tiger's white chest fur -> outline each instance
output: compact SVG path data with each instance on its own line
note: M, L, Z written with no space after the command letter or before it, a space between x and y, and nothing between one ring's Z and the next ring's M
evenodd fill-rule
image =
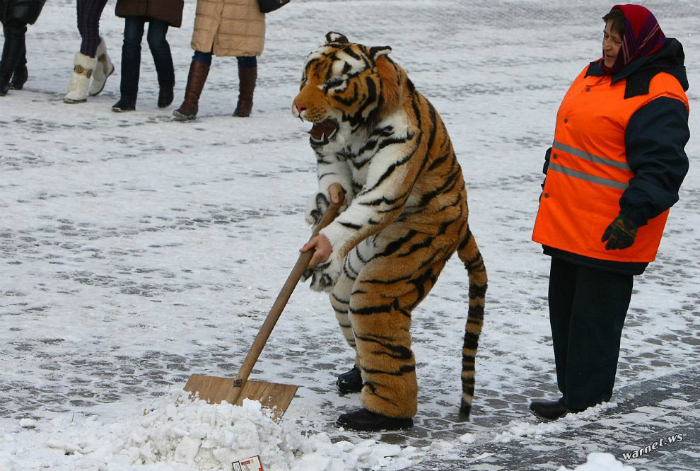
M384 167L393 160L401 158L405 153L398 148L394 152L387 147L387 143L405 139L410 131L409 116L401 109L378 122L373 129L360 128L354 132L349 124L341 123L336 136L334 140L321 148L316 149L316 153L319 160L344 162L348 167L352 180L352 190L349 199L360 192L367 183L372 171L372 164L375 158L380 158ZM377 156L381 151L381 157Z

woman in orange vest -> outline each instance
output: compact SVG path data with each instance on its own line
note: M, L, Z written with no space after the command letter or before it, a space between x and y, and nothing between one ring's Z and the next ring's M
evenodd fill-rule
M682 45L676 39L666 38L653 14L641 5L615 5L604 18L603 57L587 66L576 79L563 99L557 115L554 143L545 156L545 181L532 239L544 246L544 253L552 257L549 287L549 307L558 386L563 396L557 401L533 401L529 408L535 416L554 421L570 412L578 412L610 399L615 379L622 330L631 297L634 275L641 274L656 255L670 207L678 200L678 191L689 167L684 148L689 138L687 83Z

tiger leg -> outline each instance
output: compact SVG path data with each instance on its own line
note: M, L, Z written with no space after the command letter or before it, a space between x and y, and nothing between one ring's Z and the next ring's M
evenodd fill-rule
M342 273L339 278L330 295L330 301L333 308L340 327L346 342L355 350L356 348L354 336L348 316L348 312L350 295L354 281L348 277L345 273Z
M330 301L344 337L347 343L356 351L356 345L355 338L349 318L349 305L353 286L359 273L364 266L362 252L368 252L369 248L368 244L363 242L349 253L345 261L343 270L330 295ZM359 363L356 357L355 364L359 369Z
M480 335L482 330L484 315L485 298L487 287L487 274L483 259L471 230L467 227L466 232L457 250L458 256L463 263L468 272L469 284L469 297L468 318L466 323L462 355L462 394L460 412L463 417L468 417L470 413L475 389L475 359Z
M428 244L422 244L420 240L433 238L417 234L415 244L421 247L417 252L409 249L395 251L390 255L385 254L390 251L386 246L377 250L376 255L369 260L361 271L353 288L349 308L351 324L355 335L356 345L363 382L362 399L364 408L371 412L394 418L411 418L417 413L417 385L414 355L412 351L410 330L412 311L430 291L451 252L445 253Z

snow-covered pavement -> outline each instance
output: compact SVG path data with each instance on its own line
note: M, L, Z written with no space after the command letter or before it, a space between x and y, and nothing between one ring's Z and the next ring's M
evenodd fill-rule
M540 187L543 156L552 139L556 107L576 74L600 53L602 17L614 3L597 0L546 1L542 0L296 0L268 17L267 49L259 61L259 79L252 118L232 119L238 85L235 58L215 58L195 123L171 122L171 112L182 98L189 61L195 1L186 0L183 28L169 30L177 78L175 106L158 110L156 74L145 41L137 112L124 114L110 112L118 97L118 73L109 79L104 93L79 106L62 103L79 42L73 0L51 0L27 37L30 80L22 91L0 98L0 403L0 470L173 470L218 469L222 461L213 455L192 462L181 430L200 421L209 425L185 430L190 438L209 433L211 448L228 461L232 449L268 453L266 470L430 469L440 458L476 470L577 468L591 452L607 452L621 462L623 453L658 439L647 426L660 415L626 408L639 397L673 401L666 408L682 410L686 419L669 413L663 433L698 425L697 398L668 378L699 377L695 366L700 358L700 184L697 100L700 81L700 5L694 0L654 0L643 3L655 13L666 34L683 42L688 64L691 110L690 171L670 217L657 261L636 282L623 338L616 393L611 404L556 424L539 424L526 413L530 398L557 397L545 296L549 260L530 239ZM187 405L172 409L190 373L234 376L309 233L302 214L307 199L315 190L315 159L308 145L307 125L293 119L290 110L306 55L322 43L327 31L339 31L364 44L393 46L392 56L439 111L450 132L468 184L472 226L489 271L486 318L477 361L477 388L471 422L459 421L461 341L466 314L468 277L458 261L449 262L435 289L416 311L413 332L420 390L417 425L407 433L353 434L333 426L339 413L359 407L358 395L337 396L334 377L350 368L353 358L341 335L326 296L298 286L251 377L301 386L281 425L269 424L255 408L218 415L241 418L237 429L202 419L211 406ZM682 469L690 458L700 460L696 437L624 462L638 469ZM114 1L108 3L101 26L118 71L123 21L113 16ZM500 458L496 449L505 438L520 446L523 460L538 455L537 464L523 469L517 452ZM625 442L600 440L608 430L624 430ZM256 444L236 440L257 427L262 438Z

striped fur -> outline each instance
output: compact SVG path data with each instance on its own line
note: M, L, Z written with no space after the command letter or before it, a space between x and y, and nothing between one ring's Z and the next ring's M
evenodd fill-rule
M370 411L393 417L413 417L417 410L417 387L414 356L411 347L410 327L413 310L431 290L447 260L455 251L467 269L469 280L469 304L462 356L462 414L469 416L474 390L474 361L483 321L487 276L482 257L469 227L466 185L445 126L434 107L415 88L402 68L388 57L389 47L374 48L352 43L339 33L328 33L327 43L309 56L305 65L299 94L294 100L293 115L313 124L310 142L317 158L319 189L307 206L307 220L314 224L325 211L329 198L328 187L336 182L344 188L348 204L333 223L321 231L334 249L328 261L316 267L312 275L312 288L329 292L332 306L347 341L356 351L356 364L361 370L364 385L362 395L363 406Z

